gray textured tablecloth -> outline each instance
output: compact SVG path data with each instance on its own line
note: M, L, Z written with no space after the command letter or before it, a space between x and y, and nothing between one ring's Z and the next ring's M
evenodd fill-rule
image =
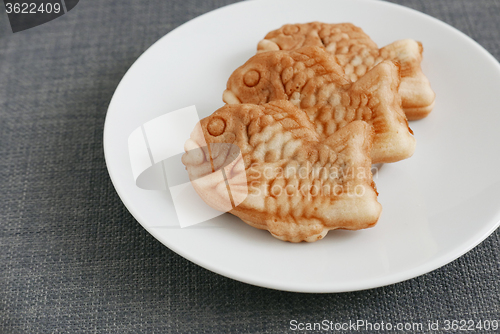
M182 258L153 238L134 220L118 197L109 178L104 161L102 137L104 120L109 102L119 81L138 56L160 37L190 19L231 2L226 0L156 1L151 0L82 1L69 13L47 24L13 35L4 12L0 15L0 333L19 333L277 333L289 331L290 321L315 322L325 319L344 321L362 319L373 322L423 322L449 319L500 320L500 230L464 256L429 274L401 283L372 290L337 294L302 294L276 291L244 284L208 271ZM421 0L402 0L396 2L429 14L450 24L467 34L500 60L500 1L496 0Z

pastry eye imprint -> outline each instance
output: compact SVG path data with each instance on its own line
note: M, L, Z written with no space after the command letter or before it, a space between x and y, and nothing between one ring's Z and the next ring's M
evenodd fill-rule
M214 117L210 122L207 127L208 132L213 136L217 137L223 134L225 130L226 126L226 125L225 121L221 118L217 117Z
M252 87L258 84L260 80L260 74L258 71L254 70L251 70L246 73L245 74L243 79L246 86L251 87Z

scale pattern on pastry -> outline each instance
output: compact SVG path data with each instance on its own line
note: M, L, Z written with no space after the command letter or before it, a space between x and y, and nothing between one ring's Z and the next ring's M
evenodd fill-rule
M321 139L307 115L288 101L277 101L261 105L246 104L226 105L201 121L201 127L197 126L185 146L186 152L182 159L191 178L198 178L225 166L227 181L236 180L231 187L232 197L237 197L238 189L248 189L248 194L242 203L233 208L230 212L256 228L268 230L273 236L282 240L294 242L306 241L310 242L322 239L331 229L343 229L356 230L374 226L380 216L381 208L372 178L370 152L373 135L373 128L364 121L353 121L329 137ZM226 186L207 184L205 189L198 183L196 190L209 205L217 207L212 199L221 197L213 192L226 191ZM234 145L240 149L245 168L226 167L242 165L228 160L234 159Z
M415 149L415 141L404 113L401 108L401 100L398 91L400 81L399 66L391 61L385 61L379 64L353 84L334 57L322 48L314 47L304 47L294 51L279 51L259 53L251 58L243 65L234 71L227 83L227 88L223 95L223 101L229 104L246 103L260 104L280 100L288 100L306 112L315 126L315 129L322 139L326 138L355 120L363 120L374 126L375 136L371 157L374 163L394 162L410 157Z
M432 110L434 106L435 95L427 78L423 73L421 67L423 47L421 43L411 39L399 40L380 49L362 29L350 23L330 24L318 22L313 22L302 24L287 24L276 30L270 32L258 43L257 52L281 50L294 50L306 46L322 46L329 52L337 57L338 61L351 81L357 80L379 63L385 60L392 60L400 63L402 81L399 89L402 99L403 108L409 121L426 117Z

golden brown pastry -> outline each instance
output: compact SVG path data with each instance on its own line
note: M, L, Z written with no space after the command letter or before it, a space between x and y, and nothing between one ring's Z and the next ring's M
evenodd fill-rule
M223 101L229 104L247 103L260 104L280 100L288 100L307 113L321 139L325 139L355 120L364 120L374 127L375 135L371 156L374 163L393 162L408 158L413 154L415 147L415 140L411 133L404 113L401 108L401 101L398 92L400 78L398 65L390 61L383 61L353 84L333 56L320 47L304 47L294 51L278 51L259 53L233 72L227 83L227 88L223 95Z
M339 64L343 67L348 78L354 82L379 63L385 60L392 60L400 63L402 81L399 89L402 99L402 105L408 119L413 120L424 118L430 113L434 105L435 95L431 88L428 80L422 71L421 66L423 48L421 43L410 39L397 41L380 49L362 29L349 23L331 24L316 22L301 24L287 24L276 30L270 32L258 43L258 52L281 50L294 50L306 46L318 46L323 47L329 52L337 57Z
M217 199L225 196L224 191L230 191L230 197L240 202L230 212L256 228L267 230L278 239L294 242L306 241L311 242L323 238L330 229L346 229L355 230L370 227L376 224L381 212L372 178L370 153L373 135L372 127L363 121L354 121L343 127L330 136L321 140L306 114L288 101L277 101L261 105L246 104L226 105L201 121L201 127L196 127L185 146L186 152L182 159L192 180L224 168L230 189L221 181L196 182L195 189L206 202L217 209ZM238 155L236 145L241 150L240 161L233 161Z

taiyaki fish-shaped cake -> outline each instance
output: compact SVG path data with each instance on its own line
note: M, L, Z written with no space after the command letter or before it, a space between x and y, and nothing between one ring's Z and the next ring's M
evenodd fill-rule
M333 56L320 47L305 47L294 51L277 51L260 53L252 57L243 65L234 71L227 83L227 88L223 95L223 101L229 104L246 103L260 104L278 100L288 100L307 113L321 139L325 139L348 124L356 120L364 120L374 127L375 135L371 156L374 163L393 162L408 158L414 153L415 142L404 113L401 108L401 100L398 91L400 80L399 67L391 61L382 62L353 84Z
M200 121L202 127L196 127L185 145L186 152L182 158L190 177L198 178L225 166L227 180L231 187L231 198L238 198L241 188L249 192L245 199L229 212L256 228L268 230L273 236L282 240L294 242L306 241L311 242L323 238L329 230L338 229L356 230L371 227L376 224L381 212L372 178L370 153L373 135L373 128L364 121L353 121L327 138L320 139L307 115L288 101L277 101L261 105L245 104L227 105L219 109L210 116ZM223 197L217 193L227 191L225 184L207 183L195 186L196 191L210 206L219 207L214 199ZM243 165L226 160L234 159L233 149L235 145L240 149ZM226 166L245 166L231 169Z
M337 57L338 61L351 81L356 81L377 64L385 60L392 60L400 63L402 81L399 89L402 99L402 105L408 119L413 120L424 118L430 113L434 106L435 94L431 88L428 80L422 71L421 66L423 48L421 43L411 39L399 40L380 49L362 29L349 23L331 24L316 22L302 24L287 24L276 30L270 32L259 43L257 48L259 52L277 50L295 50L304 46L322 46L329 52Z

